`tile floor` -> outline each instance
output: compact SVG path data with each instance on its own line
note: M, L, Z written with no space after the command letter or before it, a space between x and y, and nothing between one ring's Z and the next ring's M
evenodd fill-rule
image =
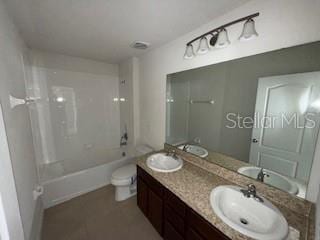
M136 202L136 197L133 197L128 200L121 202L114 201L114 189L112 185L99 189L48 209L44 212L44 219L42 233L42 240L131 240L158 240L162 239L138 208Z

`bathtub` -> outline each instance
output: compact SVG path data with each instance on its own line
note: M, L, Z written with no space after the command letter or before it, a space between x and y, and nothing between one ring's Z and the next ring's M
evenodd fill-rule
M71 199L78 196L110 184L112 172L116 169L128 163L133 162L138 153L134 148L130 147L121 148L110 150L108 156L103 159L98 159L87 161L62 161L44 165L39 169L40 180L44 188L44 192L42 196L43 203L45 208L48 208Z

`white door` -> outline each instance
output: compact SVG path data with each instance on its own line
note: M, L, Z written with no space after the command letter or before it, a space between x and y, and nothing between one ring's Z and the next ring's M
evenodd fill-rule
M304 181L308 180L312 163L316 140L318 135L320 104L320 72L311 72L307 73L268 77L259 79L256 102L255 115L255 125L252 134L252 139L250 153L250 163L265 168L275 171L288 176L297 178Z

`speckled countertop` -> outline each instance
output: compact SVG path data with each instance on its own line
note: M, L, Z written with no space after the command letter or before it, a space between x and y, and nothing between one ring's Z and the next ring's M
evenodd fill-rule
M210 194L213 188L222 185L234 185L234 183L205 170L191 163L185 159L183 167L178 171L171 173L164 173L156 172L147 167L146 162L147 156L143 156L137 159L137 164L157 180L169 190L179 197L185 203L230 238L239 240L250 239L231 228L222 221L214 212L211 207L209 199ZM278 204L273 202L283 214L289 223L290 229L290 233L289 240L295 240L299 239L304 240L311 240L314 238L309 234L310 218L304 215L301 215Z

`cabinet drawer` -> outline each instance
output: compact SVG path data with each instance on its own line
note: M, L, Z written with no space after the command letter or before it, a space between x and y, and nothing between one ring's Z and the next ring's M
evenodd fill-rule
M191 209L189 209L187 213L187 216L188 228L191 228L196 232L204 239L211 240L226 240L230 239L228 238L211 224Z
M180 235L172 226L169 222L165 221L164 238L164 240L184 240L183 236Z
M163 197L163 189L162 185L145 171L138 166L137 169L137 174L141 179L145 181L145 182L151 190L159 196L159 197Z
M181 235L184 235L185 229L185 220L178 215L169 205L165 204L165 210L164 212L165 220L171 224Z
M165 194L165 199L164 197L166 204L167 204L173 208L176 212L177 213L183 218L185 217L186 213L186 205L175 195L168 190L166 190L164 196Z

